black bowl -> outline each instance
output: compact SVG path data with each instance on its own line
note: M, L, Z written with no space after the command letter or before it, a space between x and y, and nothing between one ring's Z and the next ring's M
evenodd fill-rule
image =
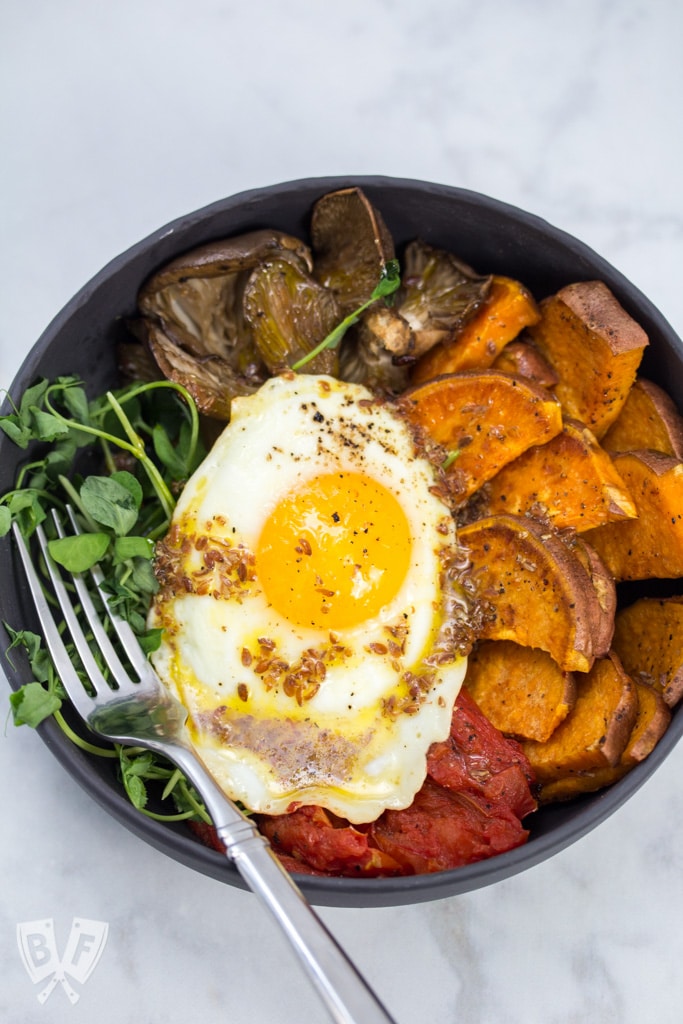
M464 190L415 181L376 177L307 179L247 192L218 202L163 227L106 266L60 312L29 353L9 392L17 398L36 377L76 374L86 381L91 395L101 393L116 382L114 342L125 333L123 319L134 312L138 286L152 271L182 252L210 240L261 227L275 227L306 238L312 204L323 193L352 184L360 185L383 215L398 245L416 237L449 249L478 270L513 276L526 283L538 300L572 281L602 279L651 339L641 367L644 375L665 387L681 409L683 405L683 343L646 297L617 271L585 245L534 216L484 196ZM302 876L299 881L308 898L317 905L375 907L428 901L473 890L523 871L553 855L593 829L624 803L662 763L683 732L683 711L676 712L669 730L649 758L610 788L564 805L546 807L534 814L527 845L477 864L430 875L385 879L334 879ZM38 728L39 734L58 760L86 791L119 821L157 849L196 870L229 884L244 887L239 875L221 855L198 842L183 825L162 824L133 810L106 761L90 757L71 744L51 719ZM0 621L36 629L35 615L9 539L0 544ZM24 455L0 434L0 493L9 489ZM17 668L4 662L9 681L15 689L31 678L16 657Z

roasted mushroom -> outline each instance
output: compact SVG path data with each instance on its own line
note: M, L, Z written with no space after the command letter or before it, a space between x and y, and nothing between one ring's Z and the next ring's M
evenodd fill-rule
M370 308L349 332L340 351L339 364L340 377L344 380L363 384L373 390L390 394L398 394L405 390L409 382L409 375L413 362L414 336L406 320L401 317L394 308L379 304Z
M146 343L164 375L186 386L206 415L227 420L231 396L253 392L269 375L272 369L262 357L244 313L243 293L250 274L268 260L289 261L303 273L309 273L311 266L310 249L297 238L275 230L260 230L200 246L165 265L144 284L138 296L140 319L133 332Z
M354 187L326 194L314 206L311 223L311 237L314 260L313 274L321 284L333 292L338 302L342 316L346 316L369 299L387 263L394 258L394 243L381 215L372 205L361 189Z
M324 340L338 323L340 318L338 305L332 292L318 283L299 263L280 257L264 262L251 273L244 289L243 303L245 319L250 328L254 343L263 361L272 373L293 366ZM338 370L336 350L326 349L306 363L306 372L337 375Z
M448 251L436 248L420 240L415 240L407 246L404 254L402 292L397 302L396 309L410 326L415 336L415 354L418 355L457 332L477 310L488 294L491 283L491 275L483 276L477 274Z
M226 422L230 416L230 402L233 397L253 393L259 386L258 382L249 382L246 377L237 373L226 360L216 355L197 356L185 349L174 335L173 329L149 317L140 321L136 328L136 332L150 352L164 377L184 386L195 401L200 412L206 416Z
M227 358L231 349L243 347L245 340L244 322L241 313L241 292L246 274L266 260L279 255L290 258L310 272L311 257L309 248L298 239L275 230L259 230L199 247L172 261L149 279L140 291L138 302L141 315L155 317L175 326L176 336L183 338L186 346L197 355L215 354ZM234 356L230 361L235 365Z

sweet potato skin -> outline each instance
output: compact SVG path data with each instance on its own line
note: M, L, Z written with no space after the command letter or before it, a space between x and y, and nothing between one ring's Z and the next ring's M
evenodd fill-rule
M528 379L545 388L552 389L558 382L558 376L547 361L535 347L527 341L519 339L508 343L501 351L492 364L492 368Z
M521 744L541 787L572 775L581 774L617 765L626 747L637 717L638 706L635 686L623 669L617 655L611 654L606 658L597 660L589 673L577 677L578 695L573 710L545 743L527 741Z
M590 579L601 613L600 617L595 616L593 634L593 649L596 657L605 657L611 649L614 631L614 625L617 608L617 595L615 582L606 566L594 548L585 540L584 536L577 535L573 540L567 539L573 553L582 563Z
M472 576L483 611L479 639L511 640L522 646L537 647L547 652L564 671L588 671L595 659L596 636L604 637L603 610L589 574L581 561L557 534L531 519L501 514L478 520L461 528L458 535L472 562Z
M504 511L516 514L538 514L549 520L558 529L569 527L581 532L612 521L636 517L636 508L612 460L589 429L577 421L565 419L562 431L544 444L531 447L501 469L488 484L488 509L493 514Z
M541 785L539 792L539 803L543 804L572 799L583 793L594 792L616 782L651 753L668 728L672 714L660 694L647 684L632 680L637 694L638 708L636 719L626 746L618 763L564 776Z
M677 596L660 599L645 597L618 611L616 616L613 645L627 671L634 680L648 683L661 694L668 707L675 707L683 697L683 597Z
M541 321L528 329L531 339L559 376L555 391L567 415L585 423L599 440L619 415L636 376L648 338L644 331L626 312L606 286L600 280L571 284L541 303Z

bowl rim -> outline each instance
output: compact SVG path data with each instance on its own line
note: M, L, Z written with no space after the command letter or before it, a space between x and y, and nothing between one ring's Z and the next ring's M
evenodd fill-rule
M627 309L635 310L648 335L653 330L664 337L675 353L683 357L683 344L656 306L616 268L583 242L540 217L508 203L468 189L416 179L366 175L345 175L296 179L238 192L171 220L115 256L84 284L53 318L22 361L8 392L17 395L40 373L40 364L53 339L92 296L135 258L172 235L182 235L189 227L236 208L255 207L265 198L290 196L304 189L320 194L355 185L371 193L376 190L422 192L463 203L503 218L557 244L591 267L594 276L606 279ZM613 786L572 802L575 811L564 821L520 847L473 864L433 874L380 878L336 878L303 874L294 876L304 892L314 904L343 907L393 906L446 898L499 882L533 866L568 847L607 819L654 774L678 741L683 730L683 714L673 716L671 726L649 757ZM70 743L54 720L46 720L36 730L50 751L81 787L120 823L157 850L209 876L243 889L247 887L223 855L197 841L186 832L177 831L138 812L121 792L100 783L88 757ZM19 676L5 663L1 668L14 690L21 683ZM0 433L0 450L10 442ZM5 396L1 412L10 410Z

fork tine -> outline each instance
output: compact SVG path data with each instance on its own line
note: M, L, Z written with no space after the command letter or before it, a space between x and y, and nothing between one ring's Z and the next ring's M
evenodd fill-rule
M91 629L95 640L100 651L114 678L116 684L120 685L129 679L128 671L121 661L103 625L100 615L93 602L91 594L86 584L83 574L71 573L71 578L79 598L80 604ZM53 508L52 517L59 537L65 537L65 532L59 514ZM103 594L103 599L106 605L106 598Z
M45 642L63 684L76 708L83 717L87 717L92 707L92 699L87 693L70 657L54 619L39 576L34 566L28 546L16 523L13 523L12 529L37 613L43 632ZM42 527L38 526L36 532L49 569L57 597L66 621L69 616L76 619L68 595L60 578L56 580L52 573L52 562L47 551L47 543ZM94 671L95 679L93 679L88 668L84 665L95 688L107 685L88 649L88 659ZM76 620L77 633L81 632ZM60 596L60 589L64 596Z
M104 608L117 634L122 647L131 664L142 680L149 668L149 664L137 638L129 623L115 612L110 606L109 597L103 588L104 578L98 565L89 570L104 604ZM67 505L67 512L73 531L77 534L83 533L79 527L72 507ZM101 630L101 624L98 620L98 625ZM58 523L58 530L62 525ZM91 625L95 629L92 620Z

